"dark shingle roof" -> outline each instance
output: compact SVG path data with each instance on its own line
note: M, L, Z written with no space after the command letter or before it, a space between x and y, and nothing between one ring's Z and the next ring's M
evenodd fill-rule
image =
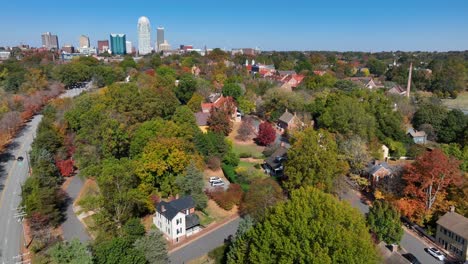
M277 157L285 157L287 150L285 147L279 147L272 155L265 160L265 163L269 165L271 168L275 169L280 167L282 163L280 162L278 162Z
M457 213L453 212L447 212L447 213L438 219L437 224L438 224L451 231L464 238L464 239L468 239L468 219L465 217Z
M195 207L195 203L192 197L191 196L187 196L182 198L168 202L161 201L157 206L157 210L160 214L164 215L167 219L172 220L177 214L183 210L189 209ZM162 210L163 206L164 206L165 211Z

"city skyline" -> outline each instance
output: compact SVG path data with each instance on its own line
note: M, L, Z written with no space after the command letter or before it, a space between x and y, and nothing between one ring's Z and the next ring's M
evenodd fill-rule
M439 2L418 0L412 1L393 0L392 5L365 0L357 4L344 1L336 1L332 3L300 1L290 6L263 1L252 3L242 0L233 5L210 0L199 3L185 3L181 5L164 5L161 0L121 9L114 1L99 1L93 9L82 6L76 6L71 14L59 1L54 0L48 4L56 6L59 10L52 10L39 3L29 3L27 9L22 8L12 2L7 2L2 5L8 12L1 16L2 34L0 46L15 46L23 42L39 48L41 40L36 37L44 32L53 32L58 35L61 43L70 43L76 46L78 36L84 34L90 37L92 46L96 46L97 40L104 39L112 32L121 32L126 34L128 39L136 43L138 37L134 22L141 16L146 16L152 20L152 28L163 27L169 30L166 35L176 47L180 44L192 44L197 47L207 46L224 48L259 47L263 50L359 50L364 51L405 50L468 50L468 21L465 17L468 12L468 2L460 0L447 0L442 7ZM18 30L8 30L13 26ZM157 34L153 29L152 34ZM63 23L57 21L68 21Z

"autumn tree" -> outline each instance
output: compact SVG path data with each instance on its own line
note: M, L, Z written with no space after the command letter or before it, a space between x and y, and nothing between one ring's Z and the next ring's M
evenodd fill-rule
M242 141L247 141L254 131L253 128L252 119L250 118L244 118L242 121L237 133L238 134L236 138Z
M271 123L264 121L266 122L262 122L259 126L258 134L255 140L257 144L265 146L269 145L275 141L276 137L276 132Z
M229 113L226 109L222 108L217 108L213 107L210 111L210 115L207 121L208 126L210 131L223 134L226 136L232 131L232 125L231 118Z
M399 244L403 235L403 231L400 220L400 215L398 211L389 203L385 201L381 200L376 200L370 209L367 217L367 221L371 230L376 234L378 239L388 244Z
M405 201L409 200L412 205L411 207L417 212L404 211L409 216L416 214L419 210L419 214L425 214L421 211L430 211L438 199L438 196L444 196L448 185L451 184L458 185L462 183L462 179L459 167L460 166L460 162L454 158L446 155L439 149L435 149L431 151L427 151L416 159L416 161L408 165L407 166L403 178L406 182L406 186L403 193L407 196Z
M284 200L284 195L282 190L278 183L274 180L270 178L263 179L257 179L253 180L247 193L245 194L241 209L243 213L251 215L254 219L261 219L265 214L267 209L273 206L280 201Z
M307 129L294 135L291 147L288 152L288 159L285 163L285 178L283 182L284 187L289 191L291 191L302 186L310 185L329 192L332 191L334 180L343 172L343 162L339 160L337 145L332 134L324 130L320 130L316 131L311 128Z
M286 202L281 202L268 211L263 219L237 238L227 255L227 263L357 263L380 263L377 251L372 241L362 215L348 204L340 201L331 195L322 192L314 188L308 187L292 191L290 200Z

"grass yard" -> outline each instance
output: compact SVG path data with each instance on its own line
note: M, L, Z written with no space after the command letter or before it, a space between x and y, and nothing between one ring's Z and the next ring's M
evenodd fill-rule
M456 99L442 99L443 104L449 108L452 109L459 109L465 112L465 113L468 112L468 92L463 92L458 95Z
M259 159L263 158L263 156L262 152L264 149L264 147L258 146L254 143L253 142L249 144L239 144L239 142L235 141L233 143L233 152L237 154L238 155L245 154L249 154L251 157Z
M86 217L82 219L82 222L86 225L86 229L92 238L94 239L96 238L98 234L94 219L95 215L91 215L91 216Z

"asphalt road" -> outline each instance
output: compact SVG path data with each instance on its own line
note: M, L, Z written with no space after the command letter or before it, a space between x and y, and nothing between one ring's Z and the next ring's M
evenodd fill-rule
M19 259L14 257L19 255L21 243L23 242L23 234L22 225L15 216L18 207L21 201L21 187L28 175L28 164L29 162L27 153L30 151L32 142L35 136L38 125L42 118L42 115L35 115L31 121L27 123L12 142L6 152L0 154L0 263L5 264L16 263ZM60 97L74 97L86 89L74 89L68 90ZM16 160L16 156L23 156L24 160L20 162Z
M74 176L68 186L66 191L70 199L70 201L67 207L66 214L66 219L62 225L63 235L63 239L70 241L75 238L79 239L82 242L86 242L90 240L90 238L85 228L78 218L73 210L73 203L77 197L84 183L82 179L78 176Z
M236 233L239 223L241 219L239 218L234 220L210 233L202 237L179 249L173 252L169 256L171 264L180 264L185 263L196 258L200 257L223 244L225 239L229 237L229 235L233 235Z
M28 175L28 164L27 153L29 152L34 135L35 136L37 127L42 118L42 115L36 115L19 133L12 143L6 153L1 154L0 171L0 186L1 191L0 198L0 249L1 259L1 264L14 263L18 260L14 257L18 255L20 251L20 244L23 240L23 232L21 223L15 217L16 211L21 201L21 187ZM15 159L19 156L23 156L24 160L20 162Z
M404 229L404 234L400 244L404 251L411 253L423 264L439 264L443 262L437 260L426 252L424 249L429 247L421 241L417 236L411 233ZM344 200L346 200L351 203L352 206L358 209L361 213L365 214L369 212L369 206L362 202L358 192L352 189L350 189L343 193L339 196Z

